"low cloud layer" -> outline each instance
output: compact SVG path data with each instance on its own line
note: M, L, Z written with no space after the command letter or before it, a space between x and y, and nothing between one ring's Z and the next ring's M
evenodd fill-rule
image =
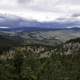
M80 11L80 0L0 0L0 13L7 14L12 14L17 15L23 17L27 19L32 19L40 21L53 21L57 19L57 18L72 17L70 18L75 17L79 17L80 13L79 15Z

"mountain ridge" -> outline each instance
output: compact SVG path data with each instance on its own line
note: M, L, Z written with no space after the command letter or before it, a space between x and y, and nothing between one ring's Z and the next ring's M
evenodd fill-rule
M79 23L80 21L72 21L74 22L70 21L64 21L66 22L58 21L45 22L41 22L34 20L30 20L22 18L22 17L11 15L5 16L7 15L0 15L0 28L1 26L0 30L2 28L4 30L9 30L7 29L11 30L9 29L15 29L15 30L17 29L24 28L24 29L28 28L26 29L31 28L36 28L49 29L59 29L57 28L61 29L59 28L63 29L66 28L67 29L69 27L73 27L71 28L76 27L77 28L78 26L78 29L80 24ZM4 29L4 28L5 28L6 29ZM13 30L13 31L14 31L14 30Z

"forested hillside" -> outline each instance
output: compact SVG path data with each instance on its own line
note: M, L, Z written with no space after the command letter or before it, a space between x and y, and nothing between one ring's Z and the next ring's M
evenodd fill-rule
M6 49L8 50L2 51L1 50L0 57L0 79L3 80L79 80L80 78L80 71L79 73L80 69L80 38L75 38L77 39L73 39L69 40L66 42L57 46L57 47L44 46L40 45L28 46L12 47Z

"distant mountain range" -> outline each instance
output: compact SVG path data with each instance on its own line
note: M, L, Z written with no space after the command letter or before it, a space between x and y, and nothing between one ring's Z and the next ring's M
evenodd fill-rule
M0 31L13 31L20 32L24 31L22 32L27 31L27 32L36 31L40 31L38 30L43 31L41 30L45 31L43 30L49 30L64 29L73 29L73 28L78 30L80 27L80 21L62 21L58 20L60 21L50 22L40 22L33 20L27 20L17 16L11 15L6 15L8 16L2 15L0 15Z

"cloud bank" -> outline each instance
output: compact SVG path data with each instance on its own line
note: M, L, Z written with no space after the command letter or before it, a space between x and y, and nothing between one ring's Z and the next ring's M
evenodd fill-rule
M54 21L59 18L65 18L63 17L67 18L71 18L71 19L75 18L80 19L80 0L0 0L0 13L3 14L10 14L17 15L23 17L27 19L42 21Z

